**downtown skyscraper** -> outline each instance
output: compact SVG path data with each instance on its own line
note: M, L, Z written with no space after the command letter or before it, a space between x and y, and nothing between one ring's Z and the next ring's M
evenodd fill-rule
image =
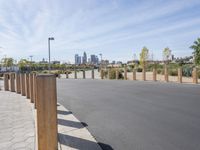
M82 64L86 64L87 62L87 55L85 51L83 54L82 60Z

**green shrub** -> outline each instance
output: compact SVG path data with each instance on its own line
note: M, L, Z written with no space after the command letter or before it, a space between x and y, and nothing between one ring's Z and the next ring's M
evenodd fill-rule
M103 71L103 77L106 78L107 78L108 74L108 71L104 70Z
M109 75L110 79L116 79L116 69L112 69L109 71Z
M169 75L172 76L177 76L178 75L178 71L175 69L170 69L169 71Z
M157 69L157 74L162 74L163 75L164 74L164 70L162 69Z
M65 71L64 74L68 73L69 74L73 73L70 71Z
M111 70L110 68L109 75L110 79L116 79L116 69L112 68ZM122 70L119 70L118 79L124 79L124 77L122 73ZM103 73L104 77L108 77L108 71L104 71Z
M47 74L49 72L45 70L46 71L42 71L42 73Z
M137 72L142 72L143 70L143 69L139 67L138 69L137 67Z
M146 70L147 72L152 71L155 65L153 64L148 64L146 68Z
M62 70L58 70L58 74L64 74L64 71Z
M192 76L192 67L188 66L184 66L183 69L183 76L190 77Z

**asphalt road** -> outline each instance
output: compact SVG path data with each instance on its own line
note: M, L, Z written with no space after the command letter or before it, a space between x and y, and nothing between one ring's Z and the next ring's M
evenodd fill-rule
M87 124L90 131L104 149L127 150L200 150L200 85L196 85L168 83L133 81L119 81L97 80L88 80L58 79L57 83L58 89L58 101L68 109L73 112L76 117L81 121Z

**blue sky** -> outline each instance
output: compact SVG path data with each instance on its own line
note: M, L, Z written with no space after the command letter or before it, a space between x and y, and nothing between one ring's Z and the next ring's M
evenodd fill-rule
M133 59L134 53L138 57L143 46L146 46L154 56L154 59L162 59L162 51L165 47L169 47L174 55L178 57L191 55L192 51L189 47L200 35L200 0L0 0L0 59L6 55L16 59L27 58L32 54L34 60L40 60L48 57L47 40L50 36L55 37L55 41L51 41L52 59L69 62L74 62L74 54L77 53L82 55L85 50L89 54L97 54L102 53L104 59L125 61Z

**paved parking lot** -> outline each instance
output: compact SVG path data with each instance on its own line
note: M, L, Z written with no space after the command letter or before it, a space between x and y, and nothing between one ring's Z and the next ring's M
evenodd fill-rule
M200 148L200 101L200 85L152 82L132 81L88 80L58 79L58 99L61 104L74 113L77 118L89 126L86 126L104 149L127 150L199 150Z

